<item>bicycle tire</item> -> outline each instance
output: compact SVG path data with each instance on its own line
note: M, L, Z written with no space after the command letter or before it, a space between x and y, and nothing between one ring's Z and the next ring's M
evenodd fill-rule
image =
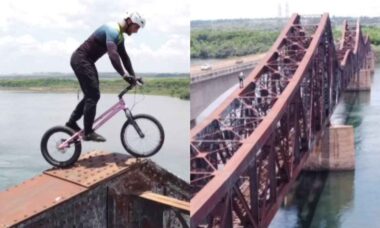
M75 142L74 148L75 147L73 155L67 160L65 161L59 161L53 158L48 150L48 141L50 137L59 132L62 133L68 134L68 137L70 137L76 133L72 130L66 127L60 126L55 126L46 131L42 137L40 146L41 148L41 152L46 161L50 164L56 167L65 168L70 166L74 164L78 159L81 153L81 142L79 141Z
M126 130L131 124L133 128L132 119L129 119L123 124L120 135L122 144L126 151L132 155L136 157L149 157L157 153L161 148L164 142L165 136L163 128L160 122L152 116L144 114L139 114L132 117L134 121L138 120L139 119L144 119L150 121L157 129L159 133L159 141L157 145L148 152L143 154L139 151L134 149L129 146L125 136L126 132Z

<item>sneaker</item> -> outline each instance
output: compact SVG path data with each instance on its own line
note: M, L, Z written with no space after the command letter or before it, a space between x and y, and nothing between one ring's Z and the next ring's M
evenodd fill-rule
M64 125L67 127L75 131L76 132L80 131L81 129L77 124L76 122L68 122Z
M86 134L83 138L83 140L88 141L104 142L107 140L102 136L94 132L90 132L92 133Z

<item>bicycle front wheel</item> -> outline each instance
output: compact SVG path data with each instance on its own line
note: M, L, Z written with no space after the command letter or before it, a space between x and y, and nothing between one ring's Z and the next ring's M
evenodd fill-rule
M61 126L57 126L48 130L43 136L41 142L41 150L42 154L46 161L52 165L57 167L64 168L73 165L78 159L80 155L81 151L81 144L79 140L71 143L65 148L59 148L60 143L61 144L71 137L75 133L71 129Z
M150 115L141 114L131 117L133 118L127 120L122 127L121 132L121 141L123 146L127 152L136 157L149 157L157 153L161 148L163 144L164 140L164 131L162 126L159 121Z

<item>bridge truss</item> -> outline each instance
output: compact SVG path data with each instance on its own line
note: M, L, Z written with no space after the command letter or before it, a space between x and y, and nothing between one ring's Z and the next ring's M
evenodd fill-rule
M246 79L244 88L238 89L223 102L210 116L191 130L191 184L193 188L193 196L191 200L191 227L267 227L279 208L285 196L301 171L309 154L323 131L329 124L329 119L342 93L349 84L358 80L360 70L370 68L372 55L369 38L362 35L359 19L354 27L344 23L340 46L336 47L334 43L330 20L328 14L324 14L319 20L301 19L300 15L294 14L289 21L264 59Z

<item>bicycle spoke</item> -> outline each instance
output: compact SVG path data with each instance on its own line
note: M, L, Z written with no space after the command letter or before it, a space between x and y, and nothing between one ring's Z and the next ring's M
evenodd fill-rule
M144 137L141 137L133 126L132 124L128 125L125 131L124 140L129 148L134 151L138 151L138 154L143 155L148 155L159 146L161 141L161 137L160 132L155 123L149 119L142 118L138 118L134 120L141 131L144 135Z
M49 152L49 154L54 160L59 161L65 161L69 158L71 157L74 152L73 149L73 145L68 145L70 146L63 148L65 149L59 149L58 146L70 137L68 134L64 134L61 132L57 132L56 134L51 136L50 138L47 142L47 148Z

